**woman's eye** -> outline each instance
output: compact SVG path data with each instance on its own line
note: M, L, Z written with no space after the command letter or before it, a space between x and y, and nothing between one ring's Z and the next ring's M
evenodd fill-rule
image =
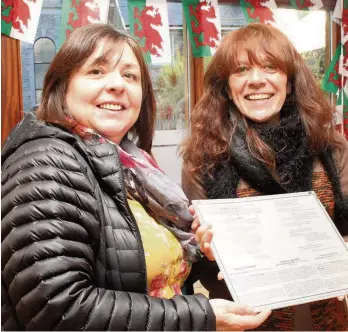
M248 71L248 67L246 66L241 66L237 68L236 71L238 73L244 73Z
M138 77L134 74L129 72L126 73L125 72L123 76L129 79L136 80L137 78Z
M275 71L277 69L276 66L275 66L271 64L267 64L263 66L266 71Z
M101 75L103 73L101 69L95 68L96 69L91 69L88 73L91 75Z

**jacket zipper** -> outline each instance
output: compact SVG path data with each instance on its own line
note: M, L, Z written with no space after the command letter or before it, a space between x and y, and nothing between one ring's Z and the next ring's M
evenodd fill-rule
M121 161L116 146L114 146L114 147L116 154L121 170L122 176L123 178L121 182L122 190L122 197L125 203L126 211L129 215L131 220L132 221L135 228L137 240L138 240L138 246L140 250L142 256L141 259L145 272L145 292L147 296L148 294L147 281L147 270L146 265L144 248L142 243L140 231L137 223L128 203L126 192L126 188L124 182L124 178L125 178L123 169Z

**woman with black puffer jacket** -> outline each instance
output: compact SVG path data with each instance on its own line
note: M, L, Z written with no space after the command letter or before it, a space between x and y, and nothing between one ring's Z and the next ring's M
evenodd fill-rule
M256 313L251 308L221 299L209 301L202 295L182 296L181 287L190 271L192 262L200 258L200 254L191 229L192 218L185 195L160 169L151 156L151 150L155 119L155 102L149 75L139 47L132 38L106 25L92 25L75 30L57 54L45 77L41 103L36 113L29 113L8 137L2 153L2 293L3 297L2 322L4 330L228 330L256 327L266 319L268 312ZM128 137L135 138L135 144Z

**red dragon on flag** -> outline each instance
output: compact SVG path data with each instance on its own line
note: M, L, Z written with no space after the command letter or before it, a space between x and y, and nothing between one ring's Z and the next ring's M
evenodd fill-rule
M192 31L197 35L193 37L197 48L203 46L208 46L214 48L218 47L219 36L219 32L217 28L213 22L209 21L209 19L216 19L216 14L214 6L211 5L211 2L206 1L201 1L197 6L189 5L189 11L190 17L193 17L197 20L191 20L191 25ZM199 37L203 32L203 41L199 41Z
M137 6L134 9L134 19L140 23L134 23L134 35L141 40L145 37L145 44L141 48L143 52L150 52L150 54L158 57L162 55L159 52L159 50L163 50L163 40L158 30L153 27L156 26L160 27L163 25L161 15L159 12L158 8L154 8L154 6L145 6L140 12ZM150 14L154 12L154 16Z
M341 39L345 41L345 42L343 46L343 52L344 56L343 61L343 68L347 73L348 71L348 8L343 8L342 13L342 24L344 37ZM347 77L345 77L345 80L347 80Z
M12 23L12 28L19 31L19 32L23 33L23 31L22 27L28 28L28 24L29 20L31 20L30 12L28 4L26 3L22 0L2 0L2 2L6 6L2 8L2 12L10 6L12 7L10 10L9 15L7 16L2 15L2 20L3 20L7 23ZM36 4L36 0L28 0L31 2Z
M268 1L264 0L250 0L246 1L246 3L251 5L249 7L248 4L246 8L249 18L253 21L261 23L271 22L275 22L274 15L271 9L269 8L265 5Z
M73 29L66 29L66 37L68 37L74 29L92 23L96 22L100 22L100 10L99 5L96 1L92 0L72 0L67 25Z
M298 10L301 10L308 9L315 6L315 3L310 1L311 0L296 0L296 6Z
M330 82L337 86L339 90L340 89L342 88L342 83L341 76L339 73L339 62L337 62L333 68L333 72L330 72L329 79L328 77L328 82ZM348 78L348 77L344 77L343 86L344 86Z

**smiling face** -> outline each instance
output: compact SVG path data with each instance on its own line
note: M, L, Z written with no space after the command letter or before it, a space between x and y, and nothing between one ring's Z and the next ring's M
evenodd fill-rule
M258 64L250 63L247 52L243 51L238 54L238 67L228 76L229 97L234 103L242 115L255 122L262 123L277 123L280 118L280 111L285 101L287 92L288 82L287 75L270 63L268 63L264 54L259 54L258 58L262 64Z
M138 119L142 103L142 83L141 70L137 59L131 48L126 42L110 43L101 40L95 50L84 63L71 77L69 81L66 97L66 103L69 114L80 124L94 130L106 138L118 144Z

